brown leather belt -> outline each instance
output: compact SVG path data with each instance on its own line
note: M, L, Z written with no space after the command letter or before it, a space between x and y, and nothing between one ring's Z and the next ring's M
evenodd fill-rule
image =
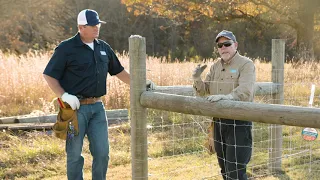
M80 99L80 104L83 105L94 104L98 102L102 102L102 98L100 97L94 97L90 98Z

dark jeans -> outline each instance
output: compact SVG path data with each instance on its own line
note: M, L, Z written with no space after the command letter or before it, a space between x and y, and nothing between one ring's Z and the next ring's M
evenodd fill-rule
M225 180L237 179L242 180L247 180L246 167L250 160L252 152L252 131L251 133L252 126L252 122L241 121L235 120L221 119L215 118L214 135L214 144L217 155L218 160L222 175Z

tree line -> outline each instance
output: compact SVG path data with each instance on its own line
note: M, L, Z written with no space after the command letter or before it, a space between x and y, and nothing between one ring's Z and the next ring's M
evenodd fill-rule
M217 58L216 47L214 40L217 33L224 29L233 31L237 37L240 52L250 57L270 60L271 54L271 40L279 38L286 39L286 59L296 61L308 61L320 58L320 0L190 0L98 0L94 1L86 0L44 0L40 1L34 0L0 0L0 19L2 23L2 29L0 33L0 49L5 52L12 52L20 54L27 53L30 49L37 50L52 50L54 46L64 39L77 34L77 14L83 9L88 8L95 9L99 14L101 19L108 22L101 27L100 38L108 42L117 52L128 52L128 37L133 34L137 34L146 37L148 55L162 57L164 61L199 61L210 58Z

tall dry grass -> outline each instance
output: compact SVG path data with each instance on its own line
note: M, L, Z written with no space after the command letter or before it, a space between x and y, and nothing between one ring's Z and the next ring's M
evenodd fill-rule
M47 52L40 53L38 52L29 53L25 55L19 56L12 54L4 54L0 51L0 116L6 116L24 114L29 113L33 110L40 109L44 111L51 111L43 108L44 107L49 107L44 105L53 98L53 94L48 88L44 81L41 74L44 68L47 63L51 53Z
M55 95L48 87L42 76L43 69L47 64L52 52L31 52L22 56L18 56L11 54L4 54L0 52L0 117L30 113L35 110L39 110L45 113L50 113L54 110L51 102ZM0 133L0 179L65 179L65 163L64 142L50 136L45 132L35 132L23 134L17 137L15 133ZM175 174L164 174L170 178L183 179L183 177L191 177L196 173L199 180L206 173L212 175L212 170L218 170L216 162L212 163L214 167L207 171L201 170L200 175L195 169L195 164L200 163L206 158L206 164L211 163L212 158L205 154L201 155L192 155L178 156L171 158L156 158L162 156L199 151L202 146L204 138L201 130L190 128L186 125L178 126L188 121L192 116L172 114L165 112L161 112L162 122L153 121L150 114L148 118L155 125L159 125L167 119L174 121L176 125L172 127L158 129L153 128L147 138L152 142L148 149L149 155L154 158L149 164L150 172L162 173L183 167L191 172ZM127 123L118 128L110 129L109 136L111 147L111 156L108 173L108 179L131 179L130 148L130 127ZM161 58L147 57L147 78L152 80L159 85L192 85L191 76L193 68L198 64L189 62L177 63L161 63ZM286 98L308 97L311 83L315 83L319 88L319 63L310 63L297 66L285 63L285 88ZM108 94L104 99L108 109L125 108L129 107L129 86L113 77L108 77ZM255 62L257 74L257 81L271 81L271 63L261 61L256 58ZM84 169L86 178L91 179L91 157L87 140L85 142L83 153L86 159ZM129 70L129 59L128 54L117 54L125 69ZM261 141L267 134L260 131L254 135ZM306 178L306 171L297 176L296 174L288 176L300 179ZM184 140L169 144L162 143L173 137L177 140L182 139ZM300 141L289 141L297 148ZM300 162L295 164L306 164L305 159L301 158ZM263 161L255 156L252 162ZM266 153L257 157L267 158ZM214 62L210 59L206 64L210 65ZM315 96L320 96L318 88ZM203 75L208 71L208 67ZM176 131L176 135L171 134ZM21 165L16 166L17 162ZM193 141L198 138L196 142Z
M55 111L52 101L55 97L54 93L50 90L42 76L43 71L53 52L36 52L30 52L24 55L5 54L0 51L0 117L27 114L31 113L36 110L45 113L43 114L51 113ZM192 70L197 64L192 62L162 63L160 58L148 57L147 62L147 78L152 80L158 85L188 85L192 84L191 77ZM308 83L319 83L320 63L308 63L295 67L290 64L285 64L285 82L290 85ZM129 86L123 83L115 77L108 76L107 86L108 92L104 99L107 109L129 108ZM267 62L262 62L256 58L255 62L257 75L257 81L271 81L271 63ZM129 58L128 54L117 54L121 62L125 69L129 70ZM309 91L309 87L307 84L304 89L299 86L289 86L294 90L304 92L298 96L305 96ZM210 65L214 62L210 60L205 63ZM209 68L208 67L203 75L207 72ZM318 89L315 94L319 94Z

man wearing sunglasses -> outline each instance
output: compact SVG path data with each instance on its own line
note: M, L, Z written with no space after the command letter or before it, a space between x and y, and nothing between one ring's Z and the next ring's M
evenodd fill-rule
M74 36L60 43L56 48L47 66L44 71L44 77L50 87L58 97L59 97L76 111L78 122L79 134L66 139L67 166L67 176L69 180L83 180L83 171L84 159L81 154L85 135L88 137L90 151L93 157L92 170L92 180L105 180L108 166L109 156L108 125L102 98L107 92L106 83L108 73L114 75L126 84L130 84L130 77L128 72L124 69L110 45L102 40L98 39L101 24L107 23L100 20L98 14L95 10L85 9L80 12L77 19L78 27L78 33ZM148 80L147 86L151 89L155 89L155 84Z
M240 55L237 50L238 44L234 35L231 31L222 30L215 39L220 57L211 67L203 82L201 78L201 74L206 67L206 65L202 66L198 65L193 72L193 78L194 82L193 86L198 95L202 96L207 95L206 99L211 102L214 103L221 100L245 101L252 102L254 98L254 85L256 80L254 63L248 58ZM250 160L252 152L252 122L232 119L213 118L214 122L214 145L222 175L225 180L234 179L247 180L246 167Z

